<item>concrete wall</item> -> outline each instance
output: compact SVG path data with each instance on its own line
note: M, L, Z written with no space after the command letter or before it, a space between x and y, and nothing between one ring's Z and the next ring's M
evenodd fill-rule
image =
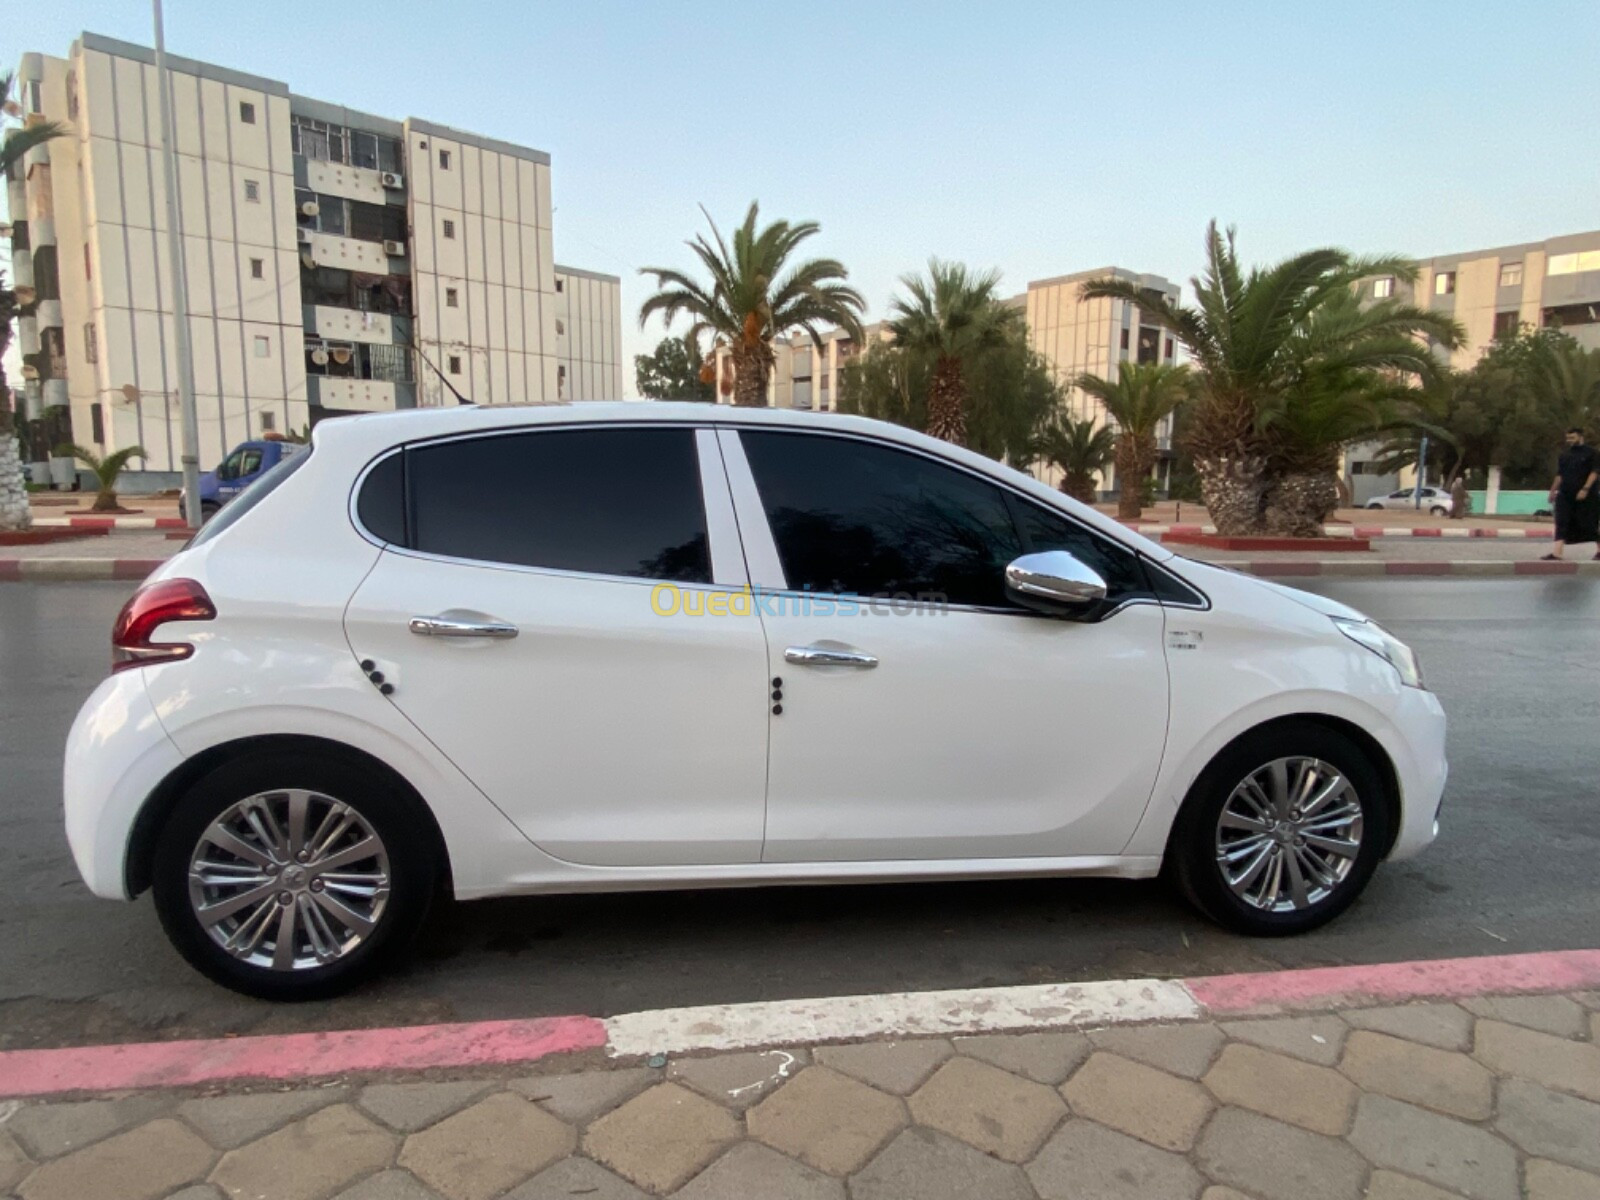
M417 337L423 353L466 399L483 404L554 400L557 377L549 163L547 157L412 119L404 123ZM419 400L423 406L456 402L432 369L419 364Z
M553 298L559 399L581 401L622 399L621 332L621 282L619 277L558 265L554 269L556 291Z

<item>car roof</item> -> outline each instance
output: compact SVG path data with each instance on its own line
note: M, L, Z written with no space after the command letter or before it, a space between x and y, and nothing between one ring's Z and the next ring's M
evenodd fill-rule
M1043 502L1059 506L1061 494L1027 474L979 454L892 423L854 415L776 408L755 408L709 403L640 401L636 402L582 402L434 407L324 419L313 428L313 447L326 447L358 467L392 447L411 442L514 429L620 423L680 424L699 426L758 427L848 433L899 444L954 461L1014 489L1032 493ZM1078 517L1158 561L1173 557L1172 552L1089 507L1078 505L1073 510Z

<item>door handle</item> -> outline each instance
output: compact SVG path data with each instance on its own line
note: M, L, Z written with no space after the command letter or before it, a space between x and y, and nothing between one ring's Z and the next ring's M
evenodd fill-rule
M846 666L861 669L875 668L879 661L875 656L854 650L813 645L786 648L784 656L787 662L805 666Z
M493 619L475 619L445 615L412 617L408 625L411 632L420 636L455 638L475 638L508 639L515 638L519 633L517 625Z

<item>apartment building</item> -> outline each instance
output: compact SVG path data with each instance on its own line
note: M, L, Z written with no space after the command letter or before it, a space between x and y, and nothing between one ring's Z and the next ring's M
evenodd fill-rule
M1515 334L1519 327L1559 328L1589 349L1600 348L1600 230L1481 250L1441 255L1419 261L1419 275L1414 285L1386 275L1363 282L1362 296L1370 301L1394 297L1453 316L1465 329L1466 339L1454 351L1437 350L1456 369L1469 369L1496 339ZM1344 476L1355 505L1415 482L1415 472L1379 474L1370 469L1381 443L1375 442L1352 447L1345 455Z
M889 338L885 325L877 323L863 328L864 343L859 343L842 329L831 329L821 333L821 345L815 345L808 334L797 332L775 338L772 343L774 360L767 387L767 406L818 411L833 411L837 406L840 373L843 365L865 345ZM725 345L714 350L719 403L732 403L734 386L734 368L731 354Z
M243 438L301 429L326 416L468 401L483 404L555 400L561 395L563 348L556 321L567 323L553 257L550 156L414 117L392 120L293 93L285 83L216 65L168 56L179 175L180 224L203 469ZM154 55L143 47L85 32L64 58L25 53L16 72L25 121L59 120L69 133L32 151L8 181L14 279L38 307L19 329L32 457L39 466L55 444L69 439L108 451L139 443L147 471L172 472L179 467L178 366L166 230L166 193ZM573 318L585 337L567 372L620 378L620 293L596 287Z
M556 265L554 285L555 339L557 366L556 399L579 401L618 400L622 399L621 351L620 347L621 279L616 276L565 266Z

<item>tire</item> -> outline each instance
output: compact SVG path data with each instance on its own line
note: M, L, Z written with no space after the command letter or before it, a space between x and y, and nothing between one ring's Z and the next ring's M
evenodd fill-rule
M1441 506L1435 506L1430 509L1431 515L1438 517L1448 516L1450 510Z
M1340 915L1364 889L1390 845L1392 818L1387 785L1366 752L1348 736L1314 722L1294 720L1274 723L1241 738L1223 752L1198 778L1177 817L1167 848L1167 867L1181 891L1196 908L1221 926L1252 936L1285 936L1313 930ZM1312 847L1309 860L1304 847L1276 843L1276 835L1220 827L1225 807L1255 774L1284 759L1310 759L1338 773L1350 787L1328 800L1310 820L1326 822L1335 811L1356 809L1358 823L1306 832L1345 834L1338 841L1360 843L1353 855L1337 855ZM1245 875L1263 851L1269 863L1242 895L1231 886L1219 861L1224 847L1231 847L1238 877ZM1305 888L1303 906L1291 890L1292 862L1299 867ZM1333 880L1324 893L1305 864L1320 865ZM1281 885L1268 896L1273 857L1282 860ZM1232 804L1229 815L1254 811L1247 795ZM1293 766L1286 772L1291 789L1295 779ZM1293 823L1281 831L1292 840Z
M439 881L441 861L430 820L415 797L334 754L294 754L265 749L228 761L199 780L175 805L156 843L151 890L161 923L173 945L194 968L221 985L257 998L288 1001L319 999L340 994L375 974L407 949L421 925ZM287 813L290 803L304 804L303 839L312 860L301 867L284 848L290 827ZM248 859L208 839L218 820L237 830L257 858ZM248 894L254 898L214 923L215 936L197 913L196 905L215 905ZM249 817L264 823L263 807L274 815L275 828L262 831L283 835L265 863L263 838L250 832ZM274 952L287 910L293 910L288 967ZM333 865L344 870L323 881L315 863L343 851L359 856ZM191 865L201 854L203 836L209 884L191 877ZM372 921L367 930L339 918L341 910ZM318 834L343 829L317 854ZM381 853L360 855L371 835ZM234 938L241 950L227 950L218 938ZM314 939L321 936L324 953L318 954Z
M1378 502L1370 502L1365 506L1368 511L1383 511L1384 505Z

